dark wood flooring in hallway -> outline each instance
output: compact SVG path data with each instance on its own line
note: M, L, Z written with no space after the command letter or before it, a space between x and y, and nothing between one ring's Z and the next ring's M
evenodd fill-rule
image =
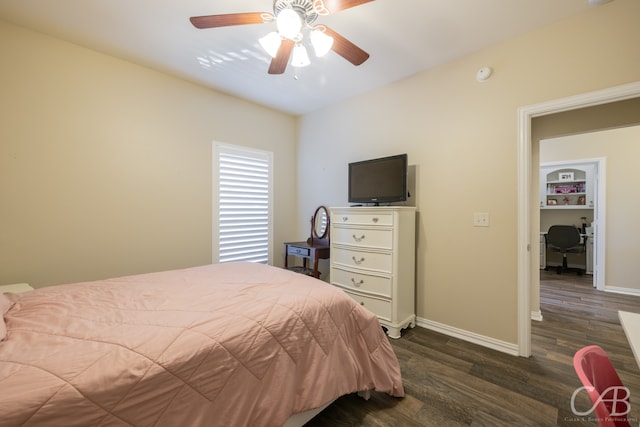
M406 396L400 400L375 391L367 402L354 395L343 396L308 423L308 427L329 426L493 426L597 426L592 416L578 417L571 410L572 393L581 386L572 365L573 354L581 347L597 343L609 354L622 380L631 391L632 425L640 424L640 371L618 320L617 310L640 312L640 297L598 291L592 288L592 277L542 271L541 276L541 307L543 322L532 321L532 357L526 358L511 356L418 327L404 332L401 339L391 341L401 365ZM584 392L576 395L575 408L586 412L591 406Z

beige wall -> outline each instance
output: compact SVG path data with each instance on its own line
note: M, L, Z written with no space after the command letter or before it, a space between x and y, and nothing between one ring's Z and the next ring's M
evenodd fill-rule
M296 182L290 176L296 172L296 119L292 117L117 59L8 24L0 22L0 50L3 56L0 71L0 222L0 283L26 282L39 286L211 263L211 183L212 175L211 148L213 140L273 151L275 165L275 242L293 238L288 227L296 218Z
M299 194L301 212L311 212L317 204L346 205L347 162L407 151L411 163L417 166L417 195L419 215L417 263L417 314L421 318L509 343L517 343L517 111L520 107L640 80L640 59L635 41L640 38L637 18L640 14L640 1L619 0L603 6L589 9L586 13L412 77L330 108L307 115L300 120L299 168L306 172L301 179ZM473 212L490 212L490 228L472 227ZM496 70L490 80L479 84L475 79L476 70L487 64Z
M606 174L600 178L606 181L606 223L604 227L606 236L605 273L604 283L606 287L627 288L640 291L640 284L637 279L640 275L640 265L637 261L640 257L640 243L638 239L637 223L640 216L640 201L637 187L640 182L640 169L637 164L640 157L640 126L636 126L562 137L545 140L540 142L540 162L548 162L595 158L606 158ZM574 223L579 223L579 215L575 215ZM565 214L572 211L563 211Z

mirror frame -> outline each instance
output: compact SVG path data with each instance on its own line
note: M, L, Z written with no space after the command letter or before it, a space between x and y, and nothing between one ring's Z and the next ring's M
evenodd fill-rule
M315 211L311 221L311 241L320 240L325 240L328 242L329 237L330 219L329 211L327 207L321 204ZM323 214L326 218L325 227L321 234L318 233L318 227L321 222L319 222Z

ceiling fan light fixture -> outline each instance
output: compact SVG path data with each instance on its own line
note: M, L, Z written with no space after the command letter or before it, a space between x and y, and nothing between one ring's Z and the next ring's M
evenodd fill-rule
M257 38L261 46L271 57L268 73L274 75L284 74L287 66L304 67L310 65L308 48L313 48L316 57L322 57L332 50L353 65L358 66L368 60L369 54L343 36L326 26L314 24L320 15L328 15L374 1L375 0L273 0L273 12L246 12L199 16L193 16L188 19L195 28L202 29L268 23L276 27L273 32ZM582 0L586 1L614 1L612 0Z
M317 57L321 57L327 54L332 47L334 41L333 37L327 35L322 31L317 29L311 30L310 37L311 43L313 47Z
M304 67L310 65L310 60L306 48L301 44L296 44L293 49L291 63L292 66L297 67Z
M281 36L291 40L295 39L301 31L303 23L301 18L299 14L292 9L284 9L278 13L276 20L276 24L278 31Z
M275 58L282 41L281 37L278 33L274 31L269 33L263 37L259 39L259 43L268 54L273 58Z

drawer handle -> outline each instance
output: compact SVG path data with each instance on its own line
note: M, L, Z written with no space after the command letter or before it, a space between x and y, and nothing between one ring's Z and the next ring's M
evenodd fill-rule
M353 278L351 278L351 280L353 284L355 287L359 287L364 284L364 281L361 279L360 281L356 282L357 281Z
M372 221L375 223L376 223L380 220L379 219L378 217L374 217L373 219L372 217Z
M365 304L364 301L361 301L360 304L362 306L366 305Z
M361 260L357 260L355 256L353 256L352 259L355 263L355 264L359 265L365 261L365 258L363 257L359 259Z
M352 238L356 241L354 242L358 242L358 243L365 239L365 235L360 236L362 237L357 237L354 233L354 235L352 235Z
M342 217L343 222L344 222L348 221L348 217L347 216L343 216L345 217Z

